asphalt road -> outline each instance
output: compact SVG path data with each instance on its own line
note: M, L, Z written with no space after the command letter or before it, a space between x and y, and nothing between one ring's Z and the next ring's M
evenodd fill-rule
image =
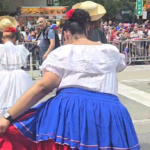
M150 150L150 83L150 65L143 65L141 66L128 66L125 71L118 74L118 79L119 83L118 88L120 101L126 106L133 120L134 125L137 133L138 135L139 141L141 146L141 150ZM39 74L40 75L39 71L34 71L33 73L33 77L37 80L34 80L35 82L39 80L40 78ZM55 94L55 92L45 97L42 101Z

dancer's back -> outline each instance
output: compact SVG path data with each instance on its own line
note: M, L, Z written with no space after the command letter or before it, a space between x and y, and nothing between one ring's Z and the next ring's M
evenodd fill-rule
M2 116L20 97L26 90L32 86L32 81L30 77L25 71L21 70L21 67L25 67L27 64L27 58L29 54L28 50L23 46L21 45L16 46L10 41L8 41L4 44L0 44L0 116Z

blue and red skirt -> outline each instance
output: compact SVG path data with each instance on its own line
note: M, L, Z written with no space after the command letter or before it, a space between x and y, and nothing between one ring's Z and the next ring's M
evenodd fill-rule
M67 88L59 91L56 96L41 104L38 107L31 109L23 115L16 119L12 126L10 126L5 134L0 137L0 150L69 150L73 149L82 150L139 150L140 148L135 130L131 119L129 114L127 110L120 102L117 96L109 94L94 92L76 88Z

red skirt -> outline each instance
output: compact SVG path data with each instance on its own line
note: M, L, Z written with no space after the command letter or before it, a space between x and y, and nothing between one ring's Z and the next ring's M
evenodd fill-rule
M40 143L35 143L32 141L23 136L16 128L15 126L11 125L7 130L5 134L1 135L0 136L0 150L71 150L71 148L69 146L65 145L56 144L53 140L38 142ZM33 113L29 113L19 119L21 120L25 120L24 119L32 114Z
M66 145L62 145L56 144L53 140L45 141L37 143L35 143L31 141L25 137L24 137L13 125L8 128L6 133L0 136L0 150L71 150L71 148L70 147Z

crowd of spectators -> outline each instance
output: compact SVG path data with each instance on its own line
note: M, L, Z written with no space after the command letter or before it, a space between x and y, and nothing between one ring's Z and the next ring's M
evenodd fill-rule
M124 53L129 54L130 51L131 56L134 57L138 56L149 57L150 55L150 41L149 43L150 37L150 26L149 19L142 24L134 23L135 24L126 23L122 23L116 24L115 22L109 21L108 23L106 22L101 24L101 26L104 30L108 43L110 43L116 46L120 49L121 52L126 52Z
M17 29L19 33L19 37L18 40L19 44L24 44L27 49L32 53L32 57L34 62L33 63L33 64L37 63L34 61L39 60L39 64L41 64L43 61L52 50L60 46L60 40L61 36L59 28L60 27L56 24L52 24L52 22L51 21L47 21L43 18L39 18L38 23L36 26L30 26L30 27L22 25L21 27L18 23L18 25ZM33 65L33 69L35 69L37 68L36 65Z

